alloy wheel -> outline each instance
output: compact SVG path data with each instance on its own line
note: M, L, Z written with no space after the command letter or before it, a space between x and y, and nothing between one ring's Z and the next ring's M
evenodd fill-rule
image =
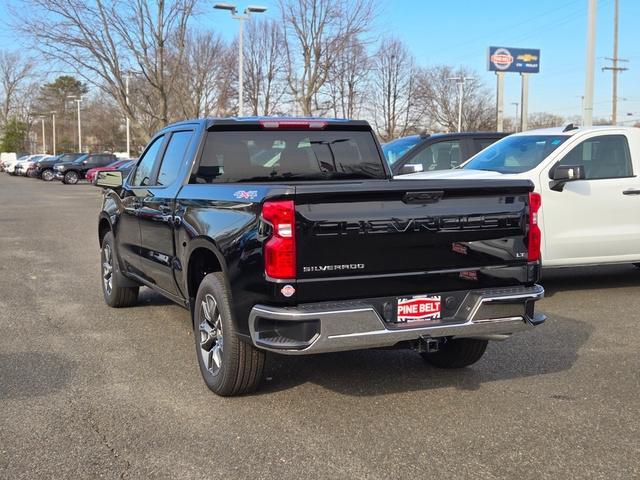
M109 244L106 244L103 249L103 262L102 266L103 280L104 287L107 295L111 294L113 286L112 279L113 281L113 257L111 247Z
M212 374L216 374L222 366L223 340L222 321L220 311L215 298L210 294L206 294L204 299L201 304L202 312L201 321L199 325L200 343L200 353L202 362L206 369Z
M78 182L78 175L74 172L69 172L65 177L67 181L67 183L72 184L74 184Z

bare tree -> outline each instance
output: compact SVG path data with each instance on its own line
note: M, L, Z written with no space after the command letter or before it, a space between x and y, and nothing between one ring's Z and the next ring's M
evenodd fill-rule
M319 95L327 80L338 53L360 36L368 31L375 14L373 0L279 0L283 20L285 40L284 44L287 57L287 79L292 96L304 115L312 115L317 108Z
M230 113L230 101L233 91L228 87L229 77L235 77L233 60L235 56L219 35L208 32L189 33L185 39L186 43L184 59L175 59L179 66L183 62L183 68L174 67L171 71L175 71L179 79L174 97L175 108L182 113L183 118L195 118L212 115L225 115Z
M545 112L537 112L529 115L528 120L528 129L546 128L550 127L561 126L565 121L564 117L556 115L551 113Z
M244 92L251 106L253 115L271 115L278 111L286 90L286 57L284 47L284 36L280 24L273 20L267 21L263 20L249 22L246 34L247 41L244 45Z
M15 110L19 101L19 96L21 92L26 86L33 72L34 64L32 60L23 56L16 52L9 52L4 50L0 52L0 85L1 89L0 106L0 127L5 125L11 113L16 114Z
M335 61L330 69L327 84L327 88L334 116L345 118L354 118L360 113L365 93L365 87L371 67L371 61L362 42L355 39L337 53Z
M32 39L35 47L48 59L67 64L89 83L94 84L113 97L122 110L129 113L136 122L133 107L126 102L125 87L125 72L130 69L139 71L148 85L142 93L145 104L139 107L146 110L146 114L155 118L157 124L164 124L171 120L170 99L175 91L178 76L168 69L169 56L174 57L173 66L178 65L183 56L188 21L193 16L196 0L95 0L89 3L82 0L22 0L20 9L16 14L16 28L25 33ZM55 25L55 28L43 28L42 25Z
M416 101L420 103L428 122L447 131L456 131L458 120L459 90L458 86L452 78L457 77L466 77L463 93L462 126L463 131L495 129L495 106L491 95L488 90L477 78L472 71L462 68L455 70L450 66L436 66L422 71L418 77L418 84L416 90Z
M385 140L405 135L413 128L416 122L416 112L412 100L415 88L416 67L412 56L404 44L396 38L391 38L383 41L374 56L372 71L372 90L373 120L379 135Z

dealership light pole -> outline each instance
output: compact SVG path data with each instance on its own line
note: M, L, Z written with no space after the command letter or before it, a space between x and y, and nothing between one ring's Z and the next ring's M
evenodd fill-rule
M56 127L55 116L55 112L51 112L52 116L52 141L53 143L52 148L52 152L55 157L56 153Z
M45 129L45 118L44 116L40 116L42 128L42 153L45 154L46 154L46 148Z
M249 6L244 10L243 15L239 15L236 5L227 3L219 3L214 5L214 9L226 10L231 12L232 18L239 21L239 67L238 65L239 73L239 99L238 116L243 116L243 33L244 21L249 19L251 13L264 13L267 9L266 7L258 6Z
M510 104L515 106L515 117L514 124L515 132L519 131L518 130L518 112L519 102L510 102L512 103Z
M472 77L457 76L459 77L450 77L449 80L455 81L458 85L459 92L458 93L458 120L457 131L460 132L462 131L462 109L464 90L464 86L466 81L475 79Z
M82 96L68 96L67 98L73 99L77 104L77 111L78 133L78 153L82 153L82 142L81 137L82 139L81 128L81 112L80 105L82 101Z

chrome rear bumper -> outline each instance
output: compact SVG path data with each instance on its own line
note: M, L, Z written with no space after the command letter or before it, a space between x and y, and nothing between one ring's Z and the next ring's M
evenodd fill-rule
M393 346L399 342L438 337L474 337L500 340L505 335L529 329L545 321L544 315L533 315L533 302L544 297L544 289L538 285L530 287L512 287L469 291L453 317L440 322L429 322L414 326L399 325L386 322L371 303L356 301L308 304L285 308L256 305L250 313L249 327L253 344L260 348L284 354L296 355Z

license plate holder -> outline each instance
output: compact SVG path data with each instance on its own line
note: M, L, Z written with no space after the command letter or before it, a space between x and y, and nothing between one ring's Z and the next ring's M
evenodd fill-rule
M398 297L396 309L396 323L408 323L438 321L441 320L442 310L442 297L439 295L418 295L414 296L408 296Z

